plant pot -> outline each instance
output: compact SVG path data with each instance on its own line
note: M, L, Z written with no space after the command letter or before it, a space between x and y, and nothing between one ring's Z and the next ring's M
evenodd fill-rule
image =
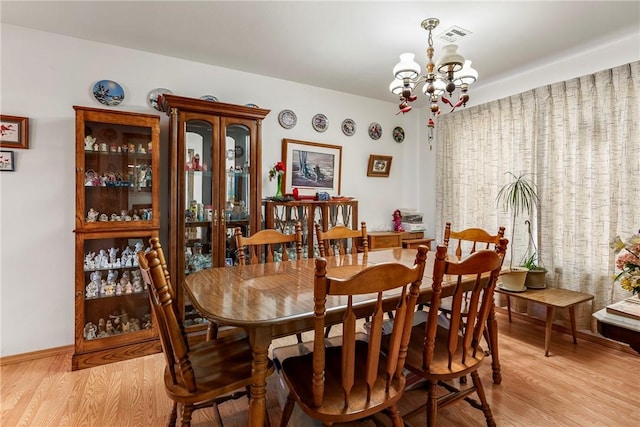
M506 291L519 292L525 291L526 289L525 283L529 270L523 267L512 267L514 268L504 270L500 273L497 286Z
M542 289L546 288L546 284L545 280L547 271L546 269L537 269L535 270L529 270L526 277L525 286L530 289Z

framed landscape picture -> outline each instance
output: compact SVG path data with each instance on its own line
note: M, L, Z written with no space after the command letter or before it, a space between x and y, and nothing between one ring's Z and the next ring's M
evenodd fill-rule
M28 118L15 116L0 115L0 147L18 149L28 149Z
M388 177L390 173L390 169L392 161L392 156L390 156L371 154L369 160L367 174L367 176L374 177Z
M342 147L333 145L287 139L283 139L282 152L282 159L286 169L284 177L284 190L285 194L291 194L294 188L298 189L300 195L310 195L319 192L326 192L333 196L341 195L341 185Z

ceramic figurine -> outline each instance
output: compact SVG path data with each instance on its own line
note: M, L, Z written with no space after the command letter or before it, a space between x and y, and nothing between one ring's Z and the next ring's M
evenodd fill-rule
M115 287L115 295L121 295L123 291L122 283L118 282Z
M86 253L84 260L84 270L87 271L95 269L95 261L94 263L95 252L91 252L87 254Z
M137 269L132 271L133 276L132 280L131 280L133 288L133 292L135 293L139 293L143 291L142 283L140 273Z
M107 335L111 335L115 334L115 330L114 328L111 320L107 320L106 323L106 331Z
M101 152L106 152L108 151L108 147L106 143L104 142L102 143L101 143L99 147Z
M86 286L86 298L93 298L97 297L99 289L98 285L93 281L90 281Z
M101 338L106 336L106 324L104 318L100 318L99 320L98 327L98 332L97 337Z
M403 232L405 231L402 226L402 217L400 209L396 209L393 214L394 230L394 231L399 232Z
M108 216L107 215L107 214L102 213L104 214L100 214L99 219L100 222L108 222L109 220Z
M92 322L88 322L85 326L84 331L84 336L86 340L96 339L96 326Z
M116 259L117 253L119 250L119 249L113 247L109 249L109 262L112 266L113 265L116 263Z
M118 276L118 272L114 270L109 270L107 276L107 283L115 285Z
M85 148L84 146L85 151L94 151L94 145L96 142L96 138L90 135L87 135L84 140Z
M88 210L86 221L89 222L96 222L98 218L99 214L94 208L90 208L89 212Z

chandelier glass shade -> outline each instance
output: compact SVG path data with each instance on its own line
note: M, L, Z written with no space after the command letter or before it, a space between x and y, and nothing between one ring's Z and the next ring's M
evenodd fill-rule
M475 82L478 77L478 72L471 67L471 61L466 59L457 52L458 46L454 44L443 46L441 56L434 62L433 60L434 52L432 36L432 32L438 25L440 21L436 18L424 19L421 25L428 33L428 40L426 73L421 76L421 66L416 62L414 53L404 53L400 55L400 62L394 66L393 71L394 79L389 86L389 90L400 98L399 111L404 114L412 110L411 103L417 99L414 90L418 85L423 84L422 92L429 97L430 109L434 116L440 113L439 101L449 105L452 111L461 106L465 106L469 99L468 90L469 85ZM444 96L447 92L450 98L457 89L460 93L458 100L454 103Z

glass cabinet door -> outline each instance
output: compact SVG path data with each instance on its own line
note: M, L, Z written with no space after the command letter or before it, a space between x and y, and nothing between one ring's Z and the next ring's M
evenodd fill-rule
M156 147L159 134L158 119L153 120L141 119L139 124L115 124L100 119L108 119L109 113L80 112L83 127L78 144L83 144L78 151L78 211L76 219L76 228L87 231L159 227L158 207L154 205L158 190L156 182L158 169Z
M148 249L149 241L153 234L146 232L121 232L106 237L104 233L79 234L80 243L77 255L77 263L82 266L83 273L76 278L76 295L77 307L83 327L81 336L77 337L79 349L84 351L104 347L107 340L110 346L128 342L133 338L141 339L153 337L153 319L148 294L140 273L137 256L137 252Z
M225 263L232 265L236 263L235 227L239 227L242 231L243 235L247 236L251 234L250 227L250 212L252 212L252 203L250 195L251 171L250 159L252 158L250 139L251 135L249 128L243 125L234 124L225 127L226 155L225 167L226 175L225 213L226 231Z

